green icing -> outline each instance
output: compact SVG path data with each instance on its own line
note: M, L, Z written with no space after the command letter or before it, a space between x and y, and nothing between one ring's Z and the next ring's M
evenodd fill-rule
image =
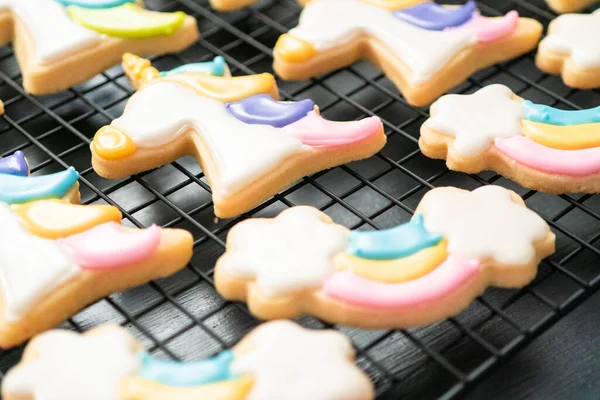
M186 16L185 12L163 13L146 10L136 4L127 3L120 6L106 9L92 9L75 6L71 6L67 7L68 14L76 23L86 28L108 36L133 39L141 39L169 35L176 31L184 22Z

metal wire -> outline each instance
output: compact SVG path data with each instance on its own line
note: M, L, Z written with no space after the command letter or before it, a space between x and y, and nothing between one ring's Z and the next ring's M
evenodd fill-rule
M451 185L469 189L491 182L517 191L550 224L558 239L557 253L543 262L535 282L521 290L490 289L457 317L418 329L369 331L326 324L309 316L298 321L307 327L340 329L351 338L357 350L358 362L376 384L378 398L454 398L467 391L599 289L600 233L600 197L596 195L571 195L553 196L527 190L489 171L473 176L448 171L443 162L430 160L420 153L417 143L419 127L428 116L428 110L410 107L387 77L365 62L303 82L278 82L284 99L314 98L323 114L330 119L348 120L376 114L383 119L389 144L377 156L307 177L240 217L215 222L209 188L203 173L192 158L185 158L159 169L118 181L103 180L91 169L88 145L95 132L120 114L133 90L118 66L65 93L40 97L29 96L22 90L20 73L11 46L0 48L0 97L5 101L6 115L0 119L0 157L22 149L27 155L33 174L45 174L73 165L81 172L82 203L112 204L122 211L126 224L141 227L152 223L191 230L195 240L193 261L177 275L113 295L86 308L63 325L82 332L104 323L122 324L152 353L183 361L209 356L233 345L258 323L243 304L224 301L213 289L213 266L224 249L224 239L229 229L243 218L273 216L288 207L303 204L316 206L351 229L383 229L408 221L424 192L436 186ZM222 14L212 11L206 0L146 0L147 7L162 11L184 10L198 19L203 38L181 54L159 57L154 60L159 69L169 69L184 63L210 60L216 55L224 56L235 75L272 71L271 49L279 35L296 25L300 9L294 0L271 0L237 12ZM452 92L467 93L489 83L504 83L526 99L575 110L600 103L600 91L579 92L565 87L558 77L547 76L535 68L532 53L480 72ZM547 24L554 16L542 0L482 0L479 5L485 15L498 15L513 9ZM0 370L2 374L19 360L22 348L0 351Z

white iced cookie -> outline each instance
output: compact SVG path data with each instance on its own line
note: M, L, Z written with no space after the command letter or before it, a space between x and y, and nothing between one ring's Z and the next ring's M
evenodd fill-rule
M547 36L541 41L536 59L536 63L542 71L552 74L560 74L567 85L576 88L584 89L600 87L600 49L597 45L596 39L600 33L600 9L590 14L569 14L561 15L551 22Z
M14 49L21 68L25 90L33 94L50 94L81 83L119 62L124 51L132 51L144 54L159 54L180 51L193 43L198 37L197 25L194 18L181 12L171 13L159 13L146 10L139 4L131 0L101 0L97 1L75 0L0 0L0 27L12 27L8 29L0 29L0 46L15 41Z

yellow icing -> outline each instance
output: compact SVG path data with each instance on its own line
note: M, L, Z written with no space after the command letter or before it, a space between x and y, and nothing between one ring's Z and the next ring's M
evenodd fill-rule
M106 205L74 205L61 200L52 199L54 200L43 200L12 206L13 212L19 216L26 230L37 236L52 239L56 239L66 237L83 232L103 223L110 222L120 222L122 217L120 212L117 208Z
M340 253L334 260L336 267L340 270L348 270L367 279L374 281L388 283L398 283L413 280L423 276L432 271L446 259L448 255L446 241L442 240L439 244L422 250L410 256L392 260L372 260L360 258L346 253Z
M122 58L122 68L136 90L142 85L151 81L159 76L159 71L151 65L150 60L145 59L130 53L125 53Z
M221 77L189 73L170 75L156 79L152 82L170 81L177 82L191 87L197 91L201 95L223 102L228 102L237 101L251 96L257 94L272 94L276 89L276 85L275 78L269 73L235 77Z
M275 46L274 51L277 57L287 62L294 63L299 63L306 62L317 54L317 51L313 44L301 39L295 37L289 34L282 34L279 38Z
M137 377L130 377L125 380L121 386L120 400L200 400L204 399L217 400L242 400L246 399L249 392L252 387L253 383L252 379L244 377L234 380L192 387L172 387Z
M577 125L559 126L535 122L527 120L522 120L522 129L523 135L538 143L548 147L565 150L576 150L596 147L600 146L600 123L593 123Z
M119 130L109 125L102 128L97 132L92 142L92 146L96 154L102 158L108 160L118 160L126 158L136 152L136 146L132 139L127 135Z
M185 12L163 13L146 10L138 5L131 3L127 3L120 6L104 9L95 9L72 6L67 7L68 13L72 20L82 26L100 33L115 37L135 39L151 38L152 37L170 35L176 31L184 22L186 16Z

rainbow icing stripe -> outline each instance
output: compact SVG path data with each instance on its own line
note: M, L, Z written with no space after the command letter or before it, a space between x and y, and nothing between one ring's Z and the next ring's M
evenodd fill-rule
M469 0L465 5L455 8L444 7L433 2L426 2L407 8L397 10L393 12L394 16L417 27L429 30L436 30L440 31L449 28L459 27L467 23L477 15L477 3L473 0Z
M482 43L495 41L509 35L516 29L520 15L515 11L511 11L502 17L495 19L482 17L478 12L475 0L469 0L465 5L455 8L445 7L434 2L426 2L407 8L394 11L393 15L397 18L419 28L423 29L437 31L452 30L462 30L469 31L477 37L478 42Z
M337 269L341 271L334 274L324 283L323 294L347 303L369 308L397 310L441 299L445 296L454 292L480 272L481 267L477 260L465 260L458 256L449 255L444 237L430 232L424 226L424 215L418 214L409 222L387 230L366 232L352 231L349 235L349 245L345 252L336 256Z
M522 131L522 136L495 139L494 143L497 149L511 158L522 164L544 172L580 177L600 172L600 106L586 110L561 110L547 106L535 104L530 101L524 101L523 105L525 109L525 118L521 121Z

